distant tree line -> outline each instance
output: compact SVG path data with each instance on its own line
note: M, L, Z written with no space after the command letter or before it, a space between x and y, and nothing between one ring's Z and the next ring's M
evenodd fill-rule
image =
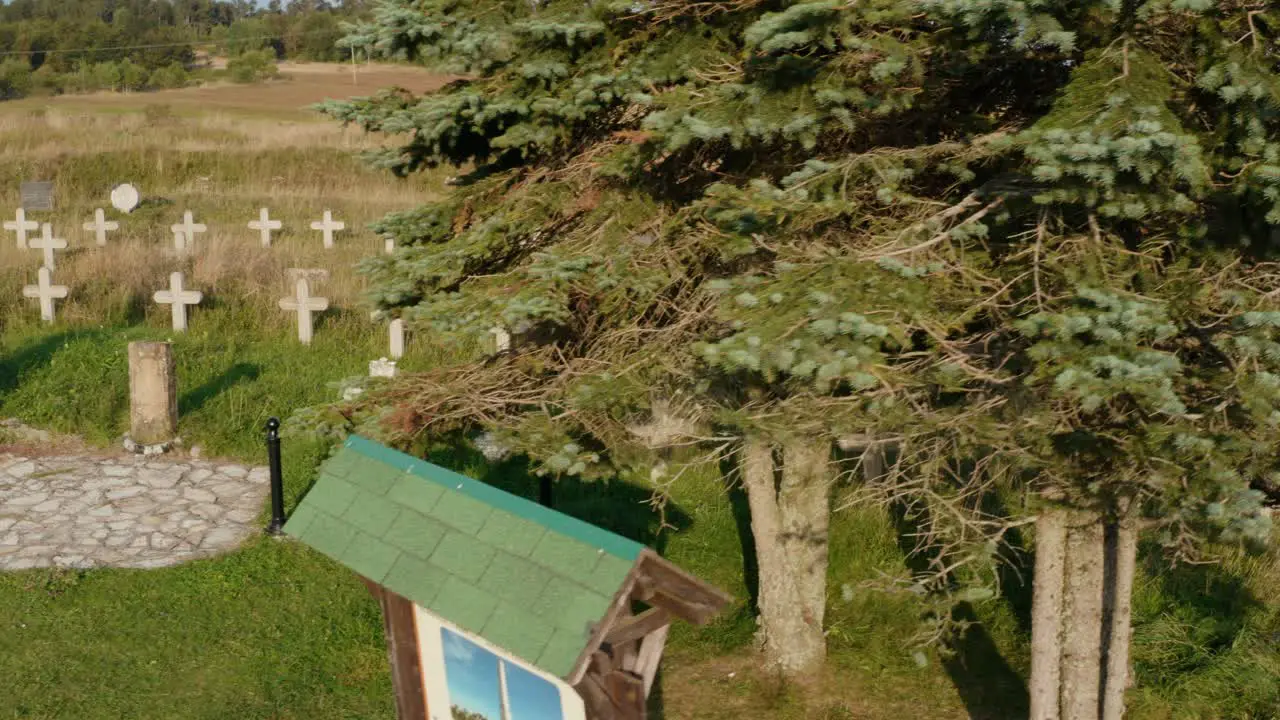
M301 0L284 5L276 0L261 8L249 0L13 0L0 6L0 99L11 99L35 93L48 94L102 90L133 91L179 87L216 76L197 63L207 53L230 57L225 75L236 81L249 82L274 75L274 60L328 61L344 59L350 51L336 47L336 41L343 36L342 22L360 17L365 0L343 0L335 5L324 0Z

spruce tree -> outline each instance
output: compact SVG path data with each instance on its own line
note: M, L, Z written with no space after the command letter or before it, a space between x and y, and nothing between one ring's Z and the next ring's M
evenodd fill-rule
M822 661L828 519L837 444L884 468L862 494L905 505L938 558L918 586L948 599L984 597L1009 527L1037 522L1034 718L1119 718L1127 675L1128 597L1139 530L1180 556L1202 552L1206 540L1263 541L1270 531L1255 486L1273 482L1280 415L1280 320L1273 258L1280 235L1280 3L1169 0L1050 3L1043 0L671 1L534 2L381 0L372 23L353 30L347 43L457 72L462 79L426 97L395 91L325 106L331 116L389 136L389 146L369 159L401 175L446 163L463 169L444 198L386 217L375 229L397 239L395 254L366 262L377 308L427 332L432 342L464 347L509 334L512 347L404 378L359 400L349 415L391 437L487 431L549 475L673 483L685 463L734 452L749 501L762 581L758 603L766 655L785 673L800 674ZM993 496L1022 499L1005 513L989 510Z

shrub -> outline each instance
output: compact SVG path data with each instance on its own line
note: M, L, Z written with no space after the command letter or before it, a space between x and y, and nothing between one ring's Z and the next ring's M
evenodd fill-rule
M26 60L10 59L0 63L0 99L10 99L23 97L30 93L34 84L31 68Z
M188 74L183 66L175 62L155 70L151 73L148 84L153 87L163 89L184 87L188 82Z
M268 50L255 50L243 53L231 59L228 63L228 71L232 81L240 83L249 83L274 77L277 73L274 54Z

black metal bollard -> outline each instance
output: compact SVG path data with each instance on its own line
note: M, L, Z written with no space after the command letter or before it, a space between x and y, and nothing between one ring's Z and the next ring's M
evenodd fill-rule
M271 519L266 531L269 535L277 535L281 533L286 520L284 510L279 431L280 421L274 417L270 417L266 424L266 441L270 474L271 510Z

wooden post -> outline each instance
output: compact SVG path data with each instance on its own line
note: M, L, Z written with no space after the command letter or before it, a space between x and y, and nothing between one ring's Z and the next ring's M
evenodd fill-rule
M428 710L422 672L414 606L411 601L365 578L365 583L373 596L378 600L382 610L388 655L392 670L393 684L398 720L429 720Z

